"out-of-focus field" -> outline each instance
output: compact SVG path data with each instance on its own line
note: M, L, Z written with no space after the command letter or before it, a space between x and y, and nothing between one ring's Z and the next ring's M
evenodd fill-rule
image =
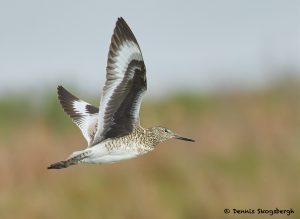
M141 121L144 126L163 125L185 136L196 139L196 143L172 140L158 146L157 150L139 158L110 165L79 165L64 170L50 171L46 169L48 164L65 158L73 151L83 148L86 144L79 130L63 112L55 96L55 89L51 90L52 95L46 95L42 101L33 101L23 97L9 96L0 100L0 219L81 218L89 219L100 218L114 219L129 218L162 218L166 219L193 218L270 218L270 215L227 215L223 213L224 208L249 209L263 208L268 209L280 208L285 209L293 208L296 213L288 218L300 218L300 83L285 82L253 91L223 92L207 95L178 94L160 101L144 101L141 112Z

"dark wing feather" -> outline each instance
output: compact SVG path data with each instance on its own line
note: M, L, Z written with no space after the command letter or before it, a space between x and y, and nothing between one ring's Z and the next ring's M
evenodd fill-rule
M139 110L143 94L146 90L147 86L146 77L146 70L140 49L136 39L129 27L123 19L119 18L116 24L112 38L108 56L106 82L104 87L99 110L99 117L97 133L96 134L93 145L94 145L108 138L124 136L132 131L139 121Z

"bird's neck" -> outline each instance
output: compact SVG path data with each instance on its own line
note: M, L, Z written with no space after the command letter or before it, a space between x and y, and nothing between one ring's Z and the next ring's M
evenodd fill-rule
M139 139L142 139L140 143L144 143L141 145L144 145L148 147L150 147L154 149L155 146L161 142L154 133L153 128L144 128L141 126L136 126L133 132L133 135L139 136Z
M155 146L162 142L160 138L159 139L155 132L153 127L151 128L144 129L145 131L145 138L148 139L148 144L150 144L154 149L155 147Z

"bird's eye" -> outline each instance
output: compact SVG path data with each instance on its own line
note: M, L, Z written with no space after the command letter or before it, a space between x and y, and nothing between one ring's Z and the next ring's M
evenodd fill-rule
M168 132L167 128L166 130L165 128L165 132Z

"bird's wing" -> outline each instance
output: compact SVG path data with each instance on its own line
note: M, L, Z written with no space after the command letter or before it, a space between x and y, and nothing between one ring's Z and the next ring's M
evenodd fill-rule
M139 112L143 94L146 90L147 85L146 78L146 71L140 48L136 39L133 33L123 18L118 18L112 37L108 55L106 81L105 85L103 89L102 96L100 103L98 125L96 134L92 146L108 138L118 137L123 136L131 132L135 126L139 123Z
M71 118L74 123L79 127L82 132L83 135L87 141L89 145L92 143L96 132L96 128L98 123L98 115L99 109L96 107L80 99L73 95L64 88L62 86L58 86L57 91L59 100L64 110Z

